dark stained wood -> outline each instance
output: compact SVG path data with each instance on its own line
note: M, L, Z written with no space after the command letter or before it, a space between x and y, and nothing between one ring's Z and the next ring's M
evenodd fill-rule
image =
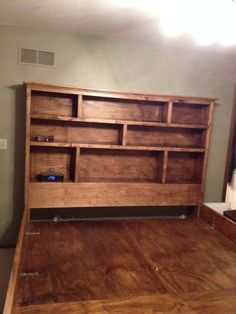
M175 102L173 105L172 114L172 118L171 122L173 123L177 123L196 124L207 125L208 119L208 112L209 108L201 104L198 105L200 106L194 106L194 108L191 104L183 103L180 107L180 103L176 104Z
M86 144L70 143L62 142L64 143L56 142L47 142L31 141L29 146L46 147L75 147L86 148L97 149L122 150L126 150L133 151L131 150L150 151L163 151L184 152L205 152L205 149L200 148L196 148L174 147L152 146L134 146L120 145L98 144Z
M32 141L34 141L36 135L46 135L44 136L53 135L54 137L54 142L65 143L77 143L100 144L118 144L119 126L115 125L107 124L83 123L77 124L79 123L70 122L66 123L61 121L54 121L49 122L48 120L44 121L40 120L33 120L31 127L31 132L30 136Z
M27 235L26 243L23 252L23 263L21 267L21 272L38 273L34 276L21 276L17 290L16 307L15 314L38 313L150 313L216 313L223 314L236 312L235 294L236 290L236 245L222 236L215 230L205 228L201 221L193 220L140 220L104 222L44 223L35 223L30 226L31 232L40 232L40 234Z
M73 180L74 172L72 168L74 166L73 149L69 148L47 147L31 147L30 173L30 181L36 180L36 176L41 172L47 172L51 169L54 169L55 172L59 172L64 174L64 178L67 182L67 180Z
M115 155L111 150L104 150L82 149L81 148L79 181L84 182L88 181L101 182L109 182L110 180L119 182L157 182L158 173L162 171L161 167L163 166L158 163L158 153L154 152L130 151L117 151Z
M72 183L68 182L62 183L54 183L32 182L30 183L29 192L29 208L84 207L135 206L156 206L156 204L163 205L197 205L200 199L202 199L201 186L200 184L175 184L141 183L115 182L114 179L109 182L88 182Z
M166 294L156 294L145 296L139 296L130 298L116 299L110 299L91 301L45 304L29 306L19 307L16 308L15 314L63 314L67 313L74 314L80 314L91 313L95 314L106 313L123 313L130 314L157 313L161 314L165 313L170 314L178 313L193 314L219 314L226 314L224 313L234 314L236 307L236 300L235 296L236 292L236 288L216 291L207 291L195 293L185 293L180 295Z
M168 102L171 101L183 103L186 102L193 105L201 103L207 105L211 102L218 100L215 98L186 96L172 95L161 95L142 93L136 93L115 91L111 91L99 89L88 89L75 87L71 86L47 84L43 83L26 81L25 84L31 89L35 91L40 91L44 90L45 91L54 93L73 94L77 94L79 93L83 95L94 96L98 96L111 98L128 99L145 100L164 101Z
M76 117L77 107L77 95L58 94L54 94L52 98L51 94L44 91L39 91L41 92L33 92L31 98L32 105L31 106L31 113L34 114L43 114L48 115L55 114L63 116L72 117L72 116Z
M133 120L140 121L163 122L167 122L164 118L164 112L166 108L167 104L158 102L140 102L132 100L116 100L107 98L93 97L87 97L87 96L83 98L83 112L82 117L85 118L118 119Z
M80 118L82 117L82 111L83 113L82 105L83 107L82 99L82 95L80 94L78 95L77 108L77 117Z
M22 262L22 252L25 242L25 237L24 235L27 229L29 220L28 217L28 213L29 213L27 208L25 208L23 212L17 243L13 261L13 263L10 276L6 298L4 308L4 314L11 314L13 310L13 305L15 302L16 295L16 291L19 280L19 274Z
M33 114L32 113L31 118L36 120L51 121L61 121L78 123L91 123L112 124L121 124L133 125L161 127L177 128L198 129L206 129L207 127L206 125L192 124L179 124L169 123L159 122L139 121L135 120L115 119L108 119L86 118L82 118L78 117L78 118L64 116L60 116L55 114L53 115L39 114Z
M200 218L206 222L209 226L213 226L214 228L236 244L236 222L234 222L226 217L216 212L206 205L202 204L200 207Z
M166 129L153 127L135 126L129 126L127 141L127 145L142 146L154 146L173 147L200 148L204 148L204 142L205 134L202 130L192 129L192 130L180 128L164 128Z
M235 222L236 222L236 210L234 209L235 210L230 210L224 211L224 216Z
M199 183L201 182L201 178L203 162L203 154L199 153L189 153L181 152L179 153L175 152L171 152L168 154L168 158L166 174L166 182L169 183Z

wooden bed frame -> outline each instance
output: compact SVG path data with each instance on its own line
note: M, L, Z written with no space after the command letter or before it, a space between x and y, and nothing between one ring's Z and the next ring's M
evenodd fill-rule
M30 213L33 209L96 207L150 206L165 205L190 205L198 207L202 203L206 173L212 115L215 99L211 98L125 93L85 89L26 82L26 140L25 175L25 206L10 281L4 314L12 314L14 301L25 238L29 229ZM41 172L47 171L52 168L64 175L64 182L38 182L37 175ZM34 139L39 135L45 136L54 135L54 142L41 142Z

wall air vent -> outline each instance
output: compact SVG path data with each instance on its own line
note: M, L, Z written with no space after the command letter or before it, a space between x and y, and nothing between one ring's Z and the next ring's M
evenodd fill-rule
M55 54L56 53L47 51L30 49L24 48L20 48L19 51L19 62L22 64L26 64L48 66L54 66L55 64Z

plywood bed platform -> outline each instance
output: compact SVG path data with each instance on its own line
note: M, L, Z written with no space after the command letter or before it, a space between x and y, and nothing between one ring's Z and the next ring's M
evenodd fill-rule
M209 229L203 221L195 219L179 220L175 219L167 220L147 220L143 219L102 222L31 223L25 236L25 242L22 254L22 262L13 313L21 314L34 313L166 313L236 313L236 245L213 229Z

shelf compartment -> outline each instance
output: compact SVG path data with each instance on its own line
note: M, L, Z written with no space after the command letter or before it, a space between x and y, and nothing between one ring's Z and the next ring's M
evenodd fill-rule
M30 147L30 168L29 177L30 181L36 181L37 174L41 172L47 172L48 170L53 168L55 172L60 172L64 174L64 179L67 183L74 180L75 164L75 148L53 147Z
M119 124L134 125L147 126L160 127L164 128L166 127L173 128L202 129L207 129L207 125L191 124L177 124L160 122L138 121L133 120L115 119L107 119L85 118L81 118L69 117L53 115L48 115L32 114L31 116L31 120L37 119L37 120L58 121L63 121L68 122L72 121L76 123L82 123L80 122L88 123L109 124Z
M54 184L41 182L34 182L29 184L29 208L53 208L58 207L62 208L67 207L73 207L77 208L82 207L88 207L135 206L139 206L174 205L195 205L199 204L199 199L202 199L201 192L201 185L197 184L176 184L140 183L125 183L105 182L91 182L69 183L58 183Z
M80 149L80 157L78 181L81 182L90 182L92 181L101 182L158 182L161 180L162 166L161 160L162 152L123 151L117 151L115 155L112 151L108 150Z
M79 143L102 144L112 144L114 145L119 144L119 139L120 135L121 125L102 124L92 123L77 123L69 121L66 122L62 121L53 121L36 119L32 119L30 140L34 140L36 135L53 135L55 142L64 143Z
M166 122L167 112L167 108L168 104L167 102L149 101L118 99L98 97L88 96L83 96L82 118L93 118L130 120L143 121L162 122Z
M200 153L184 152L169 152L168 157L166 175L166 183L170 183L191 184L201 184L202 172L203 168L204 154Z
M127 134L127 145L146 146L155 146L172 147L195 148L203 148L205 143L205 138L206 134L205 130L176 128L163 128L144 126L129 126Z
M160 146L156 147L148 146L134 146L116 145L96 144L86 144L70 143L50 142L45 142L31 141L30 144L31 146L48 147L77 147L84 148L99 149L116 150L120 150L141 151L166 151L187 152L204 152L205 150L206 149L196 148L192 148L172 147L166 147Z
M173 123L186 124L190 124L197 125L195 124L203 125L207 125L208 123L209 106L208 105L200 104L177 103L173 103L172 114L172 118L171 122Z
M31 98L31 113L32 115L36 114L45 115L52 115L56 113L58 116L69 117L76 117L78 108L77 107L78 99L78 95L58 93L53 93L41 91L32 91Z

